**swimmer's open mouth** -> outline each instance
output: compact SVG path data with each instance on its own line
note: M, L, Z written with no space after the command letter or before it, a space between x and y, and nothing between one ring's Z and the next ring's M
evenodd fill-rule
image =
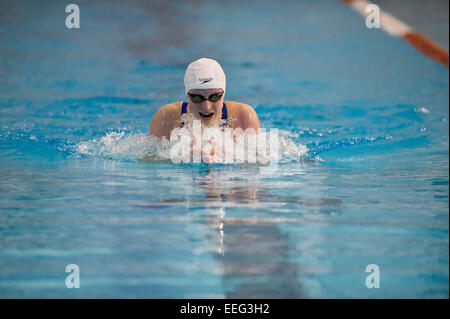
M215 112L209 113L205 113L199 112L200 117L203 119L211 119L213 117L214 113Z

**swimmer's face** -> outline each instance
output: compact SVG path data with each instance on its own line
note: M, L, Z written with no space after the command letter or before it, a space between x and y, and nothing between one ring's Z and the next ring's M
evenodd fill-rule
M210 126L215 123L221 118L221 112L223 104L224 95L220 96L220 98L216 101L218 97L216 94L224 93L222 89L192 89L188 92L187 99L188 97L190 111L193 115L194 119L200 119L204 125ZM198 96L202 96L204 99L199 98ZM209 97L212 100L208 100Z

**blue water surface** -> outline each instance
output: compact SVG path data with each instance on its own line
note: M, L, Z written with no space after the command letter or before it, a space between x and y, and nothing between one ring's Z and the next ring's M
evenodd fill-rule
M0 297L5 298L134 298L449 298L449 125L449 69L427 58L399 38L391 37L381 30L366 28L363 17L338 1L144 1L77 1L81 11L81 29L66 29L64 1L0 1ZM308 147L305 155L288 157L272 175L262 174L258 165L190 165L138 161L146 151L145 134L155 111L164 104L184 99L183 74L188 63L203 56L218 60L227 74L227 99L250 104L255 108L264 128L278 128L295 145ZM68 289L65 285L67 264L80 266L80 289ZM380 268L380 289L367 289L365 268L372 263Z

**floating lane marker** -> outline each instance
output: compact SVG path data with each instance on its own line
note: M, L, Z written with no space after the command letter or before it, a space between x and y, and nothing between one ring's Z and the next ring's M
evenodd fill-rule
M430 39L418 32L408 25L388 13L384 12L380 8L380 25L390 36L400 37L408 42L419 51L430 58L444 65L448 68L449 66L449 53L444 49ZM372 4L365 0L342 0L340 1L347 4L367 18L370 13L366 12L366 7Z

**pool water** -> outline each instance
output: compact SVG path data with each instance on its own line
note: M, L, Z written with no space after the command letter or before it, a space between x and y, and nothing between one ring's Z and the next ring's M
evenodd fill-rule
M230 1L128 2L125 9L122 1L77 1L81 12L81 29L65 28L65 4L58 1L6 1L0 2L0 234L0 297L5 298L339 298L449 298L449 165L449 69L421 55L401 39L390 37L381 30L367 29L361 16L338 1ZM170 102L183 100L183 74L188 63L203 56L218 59L227 75L227 99L253 105L264 128L279 128L281 161L273 175L261 174L259 164L210 165L139 161L149 152L148 126L157 108ZM80 269L80 289L68 289L65 285L67 264L77 264ZM366 265L378 264L380 272L380 288L366 288Z

